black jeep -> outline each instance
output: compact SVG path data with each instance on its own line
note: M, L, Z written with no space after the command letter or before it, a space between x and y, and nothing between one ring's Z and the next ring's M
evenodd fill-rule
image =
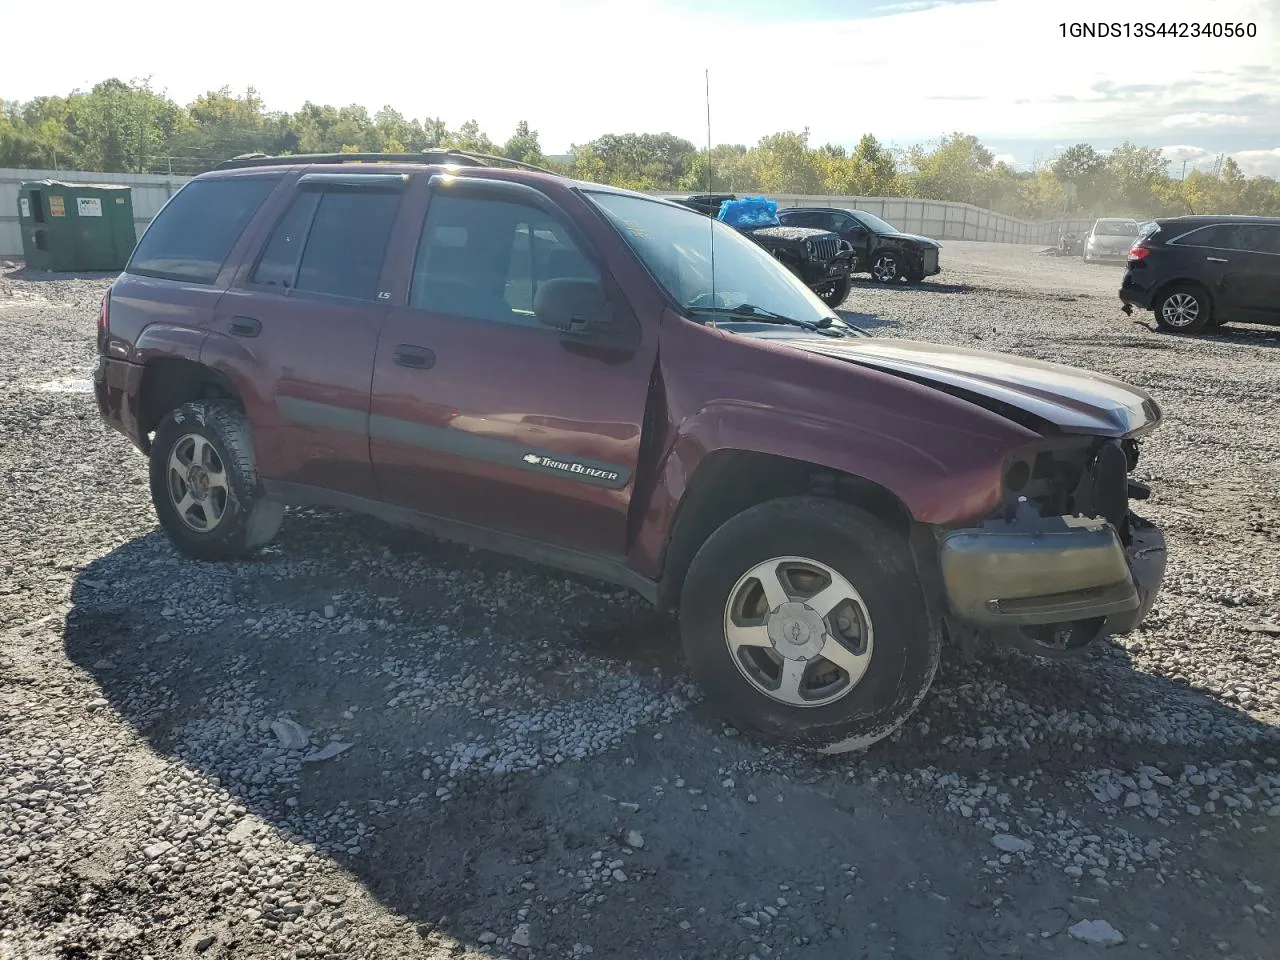
M851 275L857 267L856 254L852 246L836 234L826 230L776 224L772 225L739 227L740 232L748 236L786 266L813 290L830 307L835 308L845 300L851 287ZM671 197L667 199L714 218L718 215L723 202L738 199L734 194L701 194L684 197Z

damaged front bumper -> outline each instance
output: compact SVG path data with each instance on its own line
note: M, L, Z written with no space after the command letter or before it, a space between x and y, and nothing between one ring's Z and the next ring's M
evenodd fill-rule
M988 522L974 528L946 531L939 540L940 571L950 615L961 623L1009 643L1048 655L1074 652L1101 636L1128 632L1138 626L1151 608L1165 574L1166 544L1160 529L1131 513L1128 518L1128 544L1124 543L1114 525L1104 520L1073 517L1025 518Z

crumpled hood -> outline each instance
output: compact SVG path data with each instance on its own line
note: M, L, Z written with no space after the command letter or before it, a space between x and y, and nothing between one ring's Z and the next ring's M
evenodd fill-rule
M932 238L904 233L898 233L887 236L891 239L907 240L917 245L927 247L941 248L941 243Z
M826 338L788 338L786 342L794 347L927 383L970 400L1000 412L1000 405L1010 406L1056 426L1061 432L1112 437L1140 436L1157 427L1163 413L1146 392L1111 377L1078 368L999 353L913 341L860 337L841 340Z

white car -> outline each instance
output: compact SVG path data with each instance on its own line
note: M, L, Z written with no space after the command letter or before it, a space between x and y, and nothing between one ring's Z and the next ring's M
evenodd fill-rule
M1103 218L1095 221L1085 240L1082 258L1085 263L1106 260L1126 260L1129 250L1140 235L1140 225L1137 220L1124 218Z

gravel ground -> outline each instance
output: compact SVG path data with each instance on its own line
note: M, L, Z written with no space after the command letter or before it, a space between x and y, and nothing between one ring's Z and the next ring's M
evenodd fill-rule
M1167 411L1137 470L1155 491L1144 512L1164 527L1171 546L1167 585L1143 630L1064 665L990 649L971 662L950 655L915 721L869 753L820 761L753 744L710 717L683 672L672 622L617 591L327 511L291 510L280 540L254 562L207 566L180 559L155 527L142 458L100 425L85 383L93 356L93 315L105 278L29 280L11 268L0 275L0 478L0 958L414 956L747 958L1024 957L1276 957L1280 936L1280 406L1280 329L1230 327L1209 338L1177 339L1118 313L1118 268L1050 258L1029 247L949 243L942 273L919 289L855 286L847 305L855 322L889 335L993 348L1105 370L1151 390Z

